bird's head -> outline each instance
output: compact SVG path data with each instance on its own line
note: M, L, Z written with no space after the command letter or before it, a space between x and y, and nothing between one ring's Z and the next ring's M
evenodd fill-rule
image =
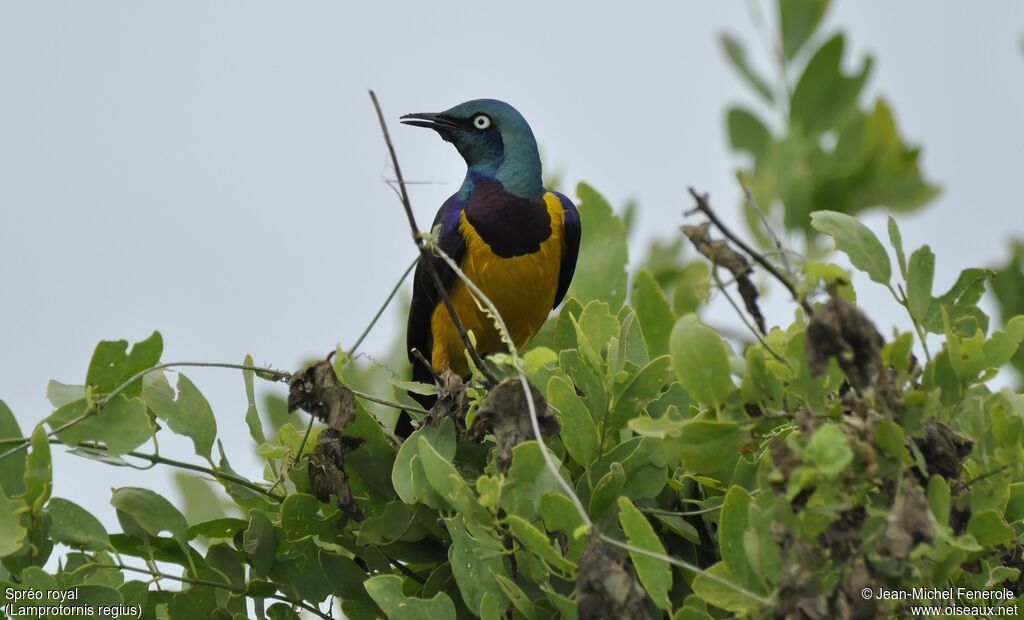
M495 178L509 191L519 196L531 198L539 197L543 192L540 161L536 141L530 126L519 112L506 102L490 99L479 99L466 102L440 113L415 113L402 116L401 123L433 129L445 140L453 144L465 160L471 174L476 173Z

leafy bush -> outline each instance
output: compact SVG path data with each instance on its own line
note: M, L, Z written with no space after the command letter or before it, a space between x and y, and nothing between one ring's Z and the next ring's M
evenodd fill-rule
M919 176L916 150L903 145L884 101L862 109L858 98L871 61L852 77L842 72L843 38L815 36L828 3L812 0L780 1L779 85L758 76L739 40L724 37L726 52L757 93L786 119L773 132L753 113L735 107L727 114L731 143L753 157L741 178L750 183L749 232L776 255L767 257L718 224L707 198L696 194L700 224L684 233L702 259L683 251L684 237L655 243L630 277L625 223L595 189L582 183L576 192L585 229L580 265L566 302L526 352L492 356L502 383L488 390L479 372L466 384L450 376L422 427L402 443L387 430L397 406L416 411L406 391L428 388L395 380L343 350L294 374L242 364L248 429L265 468L260 481L234 471L217 438L216 417L198 389L175 365L161 364L162 337L99 343L80 386L51 382L46 392L55 410L25 438L14 415L0 401L0 578L4 592L75 592L74 605L121 606L122 615L180 618L268 617L429 618L665 617L689 619L742 615L821 618L907 615L912 601L865 598L861 592L960 587L1021 593L1024 509L1024 397L988 386L1024 341L1024 318L1007 310L997 331L978 305L993 270L966 268L948 292L932 291L936 257L926 245L907 254L891 217L885 242L853 216L867 207L917 208L937 191ZM121 532L112 533L74 501L51 496L53 444L116 467L141 462L180 469L190 504L205 503L207 517L190 519L165 498L145 488L117 488L111 495ZM888 289L908 313L915 332L882 335L866 308L857 308L851 273L826 259L828 239L860 274ZM752 274L794 295L794 321L764 329ZM727 337L700 318L713 295L727 296L751 332ZM196 458L183 460L140 449L163 432L191 439ZM789 252L766 225L780 212L783 229L801 233L807 257ZM288 402L273 396L258 407L255 379L289 383ZM1020 289L1010 269L995 285L1006 310ZM718 268L730 271L744 306L735 302ZM286 416L298 408L312 414L309 427ZM210 509L223 500L241 519ZM217 481L214 490L195 475Z

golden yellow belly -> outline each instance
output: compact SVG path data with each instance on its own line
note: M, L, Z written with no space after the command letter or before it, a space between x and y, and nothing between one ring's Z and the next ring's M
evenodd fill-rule
M475 285L494 303L506 325L517 348L522 348L530 341L543 324L551 310L557 290L563 247L564 210L557 196L547 192L544 198L551 221L551 234L535 253L509 258L502 258L495 255L462 213L460 228L466 240L466 250L460 267ZM449 289L451 301L466 329L474 335L479 352L483 355L505 349L491 319L478 309L470 291L457 275ZM434 309L431 318L431 329L433 340L431 364L439 370L449 367L454 372L464 375L468 373L463 344L443 304L439 303Z

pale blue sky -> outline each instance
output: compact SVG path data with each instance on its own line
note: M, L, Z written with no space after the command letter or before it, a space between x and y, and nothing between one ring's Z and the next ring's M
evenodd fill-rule
M0 1L0 393L27 430L51 411L43 395L47 379L81 383L93 347L100 338L139 340L158 328L166 338L165 360L239 361L250 352L258 362L287 368L355 338L414 254L401 209L383 179L391 176L366 89L375 87L384 105L407 178L435 183L412 187L415 210L423 223L460 182L464 167L455 152L433 134L394 123L400 113L439 110L473 97L496 97L518 106L538 134L546 160L563 172L568 189L586 179L620 206L629 196L639 200L639 238L676 233L690 183L707 191L729 221L738 222L733 171L739 160L728 151L723 126L725 105L751 97L726 64L716 42L723 28L735 32L765 60L746 2L678 2L640 9L613 2L522 2L500 5L475 2L22 2ZM936 288L946 288L960 268L1002 261L1010 236L1023 236L1024 154L1024 63L1019 44L1024 28L1024 10L1013 0L978 3L846 1L833 8L827 24L847 30L854 60L871 51L877 59L869 91L885 93L907 138L924 145L923 168L945 191L927 211L900 219L907 247L930 243L938 256ZM153 482L153 472L140 475L62 455L55 463L56 494L78 501L112 523L108 487ZM227 448L249 477L258 477L241 418L245 408L241 378L230 371L188 372L213 404ZM887 332L907 322L880 288L859 277L861 302ZM368 340L366 351L380 352L402 320L392 314ZM777 294L766 310L770 322L788 321L791 309ZM189 445L165 441L163 451L188 457ZM863 219L881 233L885 217L873 214ZM732 311L722 304L714 320L730 323Z

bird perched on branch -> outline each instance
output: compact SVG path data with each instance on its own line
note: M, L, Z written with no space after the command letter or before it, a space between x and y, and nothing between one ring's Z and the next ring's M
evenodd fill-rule
M439 229L438 246L454 260L470 280L494 303L510 332L517 349L525 346L536 334L552 309L561 302L573 277L580 243L581 227L578 210L566 196L543 188L541 165L536 140L528 123L515 108L499 100L483 99L465 102L444 112L402 115L401 123L435 130L446 141L452 143L467 163L467 173L459 191L443 203L431 226ZM422 258L417 266L407 330L407 347L415 381L433 383L435 374L447 368L462 376L470 374L462 341ZM429 257L463 325L474 335L478 352L483 355L505 348L491 318L480 311L467 286L440 257ZM398 434L409 432L408 419L399 421ZM416 397L428 409L433 403L433 397ZM417 349L433 370L411 353Z

